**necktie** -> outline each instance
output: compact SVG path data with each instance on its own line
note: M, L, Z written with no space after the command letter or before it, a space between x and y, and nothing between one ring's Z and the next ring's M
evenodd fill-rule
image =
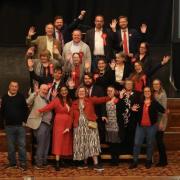
M123 47L125 54L128 54L128 47L127 38L126 31L123 31Z
M52 94L53 92L56 88L56 82L54 82L52 88L51 87L49 99L51 102L52 98Z
M58 36L60 43L61 41L62 49L64 46L64 41L63 36L61 32L62 31L58 31L58 34L59 38Z

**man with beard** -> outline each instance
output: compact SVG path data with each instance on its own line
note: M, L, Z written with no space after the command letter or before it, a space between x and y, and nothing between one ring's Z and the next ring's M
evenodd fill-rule
M101 97L105 96L104 90L99 86L94 84L93 75L90 73L86 73L84 76L83 82L88 91L89 96L92 97L94 96ZM101 105L96 105L95 108L95 112L98 118L97 119L99 134L101 144L105 142L105 127L104 120L106 116L106 109L105 104L99 104Z
M54 36L60 43L61 41L62 46L62 50L63 48L65 43L69 42L71 39L71 33L76 27L77 29L77 27L83 19L85 15L86 11L84 10L83 9L78 17L79 18L74 19L73 22L68 25L66 24L64 24L64 20L62 16L58 16L54 17L54 25L55 29Z

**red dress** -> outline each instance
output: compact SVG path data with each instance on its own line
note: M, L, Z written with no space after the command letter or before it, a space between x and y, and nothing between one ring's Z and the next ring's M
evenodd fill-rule
M63 106L58 98L53 99L50 103L43 108L38 111L41 112L46 112L52 110L53 108L55 112L55 116L53 128L52 149L52 153L56 155L64 156L68 156L72 155L72 127L72 122L69 110L67 106L65 105ZM71 131L64 134L63 135L63 131L67 128L71 129L69 130Z

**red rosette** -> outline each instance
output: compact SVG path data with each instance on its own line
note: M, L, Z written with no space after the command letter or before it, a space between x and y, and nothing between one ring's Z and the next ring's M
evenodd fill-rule
M71 74L72 80L75 81L76 76L76 72L74 71L72 71Z
M100 36L103 38L103 45L106 46L107 45L106 41L107 35L108 34L104 33Z
M53 75L54 71L54 65L52 63L49 65L50 69L50 74Z

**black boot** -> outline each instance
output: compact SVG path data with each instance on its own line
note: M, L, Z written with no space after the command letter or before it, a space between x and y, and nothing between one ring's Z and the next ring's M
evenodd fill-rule
M60 171L60 165L59 161L56 161L55 169L56 171Z

